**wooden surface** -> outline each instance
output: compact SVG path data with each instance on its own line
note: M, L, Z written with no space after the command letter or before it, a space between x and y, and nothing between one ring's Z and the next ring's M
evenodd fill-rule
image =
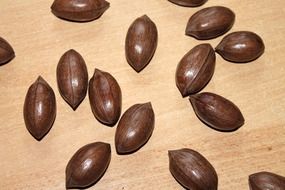
M61 20L55 17L50 11L51 0L13 0L0 0L0 35L9 41L16 51L16 58L10 63L0 67L0 181L1 189L21 190L25 189L30 190L39 189L54 190L65 189L65 167L72 155L85 144L96 141L110 142L112 149L112 157L110 165L103 178L90 189L111 190L120 190L183 189L169 173L167 150L187 147L197 150L211 162L219 175L219 190L248 189L248 175L263 170L285 175L285 22L285 0L238 1L234 0L209 0L203 7L193 8L180 7L163 0L130 1L126 0L110 0L111 6L100 19L87 23L74 23ZM219 94L233 101L241 109L246 121L243 127L233 133L222 133L208 128L197 119L187 98L183 99L175 85L175 71L177 63L188 50L201 42L183 34L189 17L196 11L212 5L222 5L231 8L236 14L236 21L231 31L248 30L256 32L263 38L266 48L264 55L254 62L247 64L234 64L224 61L218 54L215 73L210 83L204 90ZM114 146L115 127L111 128L102 125L93 117L87 96L75 113L60 96L56 82L56 67L61 54L72 48L80 52L86 61L90 79L95 67L110 72L117 80L121 87L123 96L123 112L133 104L151 101L156 115L155 130L148 143L135 154L120 156L116 154ZM28 88L36 79L40 74L54 89L57 102L57 117L49 134L39 143L27 132L23 119L23 103ZM151 62L139 75L127 64L124 54L124 43L127 30L132 20L146 13L158 25L159 39L157 50ZM216 46L222 37L212 40L204 41Z

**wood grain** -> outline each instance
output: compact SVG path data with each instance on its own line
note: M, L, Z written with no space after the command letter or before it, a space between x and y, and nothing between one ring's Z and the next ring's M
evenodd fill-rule
M76 23L60 20L51 13L50 8L53 0L31 0L27 1L17 0L12 1L0 0L0 35L10 42L16 53L16 58L10 63L0 67L0 169L0 189L16 190L51 189L56 190L65 189L65 168L68 161L79 148L88 143L101 140L112 144L112 157L110 165L105 175L92 189L122 189L126 190L155 189L183 189L169 173L167 150L187 147L199 151L213 164L219 176L219 190L248 189L248 174L264 170L285 175L285 55L285 17L284 0L237 1L233 0L210 0L200 8L186 8L177 6L165 0L125 1L110 0L111 6L100 19L87 23ZM201 41L184 35L186 24L190 16L197 10L211 5L222 5L231 8L236 14L236 21L231 31L246 30L254 31L264 39L266 48L263 56L250 64L234 64L224 61L218 54L215 73L210 83L204 90L219 94L229 99L239 106L245 118L245 125L237 131L230 133L221 133L208 128L197 119L187 98L183 99L175 85L175 68L182 56ZM106 127L99 123L92 114L88 98L86 98L75 112L66 103L59 94L56 82L56 66L61 55L70 48L77 50L85 59L90 77L95 67L111 73L121 86L123 99L123 112L133 104L151 101L156 115L156 122L154 132L148 143L135 154L120 156L115 153L114 138L115 128ZM57 105L57 115L54 125L49 133L41 142L37 142L26 130L23 118L23 106L25 95L30 84L36 79L41 74L55 90ZM126 32L133 20L146 13L157 25L159 35L157 50L150 64L139 75L130 67L125 59L124 46ZM204 41L216 46L223 37L219 37L214 40Z

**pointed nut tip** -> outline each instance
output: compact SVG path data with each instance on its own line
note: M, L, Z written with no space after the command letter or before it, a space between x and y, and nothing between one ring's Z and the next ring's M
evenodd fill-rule
M168 150L168 155L170 155L170 156L175 154L180 150Z
M34 137L39 143L42 139L43 138L39 138L34 136Z
M70 105L74 111L78 108L79 104L77 103L72 103L74 104L70 104Z
M103 74L103 71L97 68L95 68L94 71L93 77L92 78L95 76L99 75L99 76Z
M183 98L185 93L184 90L178 83L177 81L176 85L179 91L182 96Z
M102 144L108 147L109 149L111 147L109 143L103 142L99 142Z
M152 109L152 105L150 101L143 104L143 105L150 108L151 109Z
M32 134L32 135L37 141L41 141L45 135L46 134Z
M248 177L250 181L253 177L254 179L255 174L250 174Z
M194 101L197 95L198 94L192 94L188 96L190 97L189 98L190 102Z
M254 182L255 174L251 174L250 176L249 174L248 181L250 187L254 186Z
M111 151L111 145L108 143L106 143L107 148Z
M55 1L54 1L51 6L50 8L53 12L53 10L55 6Z
M106 7L109 8L110 6L110 2L106 1L104 1Z
M174 150L168 150L168 156L172 156L170 155L172 154Z
M138 73L144 69L142 68L140 68L136 66L132 65L133 69Z
M109 118L109 120L104 122L107 126L112 127L117 123L117 119L111 118Z
M43 80L43 78L40 74L37 79L37 81Z
M180 92L183 98L185 98L188 94L186 91L186 90L181 91L183 90L180 91Z
M12 47L11 55L11 59L9 60L12 60L15 56L15 52L13 48Z
M116 144L115 146L117 154L121 155L128 154L130 151L127 150L121 142L120 144Z
M65 183L66 189L72 189L77 188L77 184L75 183L74 182L71 175L70 176L66 176L66 180Z
M103 73L103 71L97 68L94 69L94 74L98 73L100 73L98 74Z
M195 35L193 30L192 29L192 23L191 25L186 27L185 31L185 35L192 36L194 37ZM188 23L188 25L189 25L189 24Z
M150 19L147 15L148 14L145 14L141 16L141 18Z
M78 52L74 49L70 49L65 53L76 53Z
M215 48L215 51L218 53L222 50L220 42Z
M70 181L72 180L67 180L65 185L66 187L66 189L70 189L74 187L73 186Z
M124 154L124 151L122 151L121 147L117 145L116 146L116 150L117 154L120 154L118 155L123 154Z

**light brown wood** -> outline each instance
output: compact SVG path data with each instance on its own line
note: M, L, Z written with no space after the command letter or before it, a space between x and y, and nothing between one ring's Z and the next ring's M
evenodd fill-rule
M248 189L248 175L263 170L285 175L285 22L285 0L238 1L234 0L209 0L203 7L193 8L179 7L165 0L146 0L142 1L110 0L111 6L100 19L87 23L73 23L58 19L50 11L51 0L0 0L0 35L9 41L16 51L16 58L10 63L0 67L0 179L1 189L18 190L50 189L55 190L65 189L65 168L68 161L79 148L88 143L96 141L102 141L110 143L112 147L112 157L110 165L103 178L90 189L117 190L183 189L169 173L167 150L187 147L195 149L209 159L219 175L219 190ZM187 51L199 43L208 42L216 46L222 37L207 41L199 41L184 35L186 24L189 18L196 10L213 5L222 5L231 8L236 14L236 21L231 31L248 30L258 33L264 40L266 48L264 55L252 63L246 64L235 64L224 61L218 54L215 73L211 81L204 90L219 94L233 101L242 111L246 121L243 127L233 133L221 133L208 128L197 119L187 98L183 100L176 86L174 77L177 63ZM155 130L148 143L136 153L124 156L117 155L114 146L115 127L111 128L102 125L93 117L87 96L75 113L60 96L56 82L56 67L61 54L72 48L80 52L86 61L90 79L95 67L110 72L117 80L121 87L123 96L123 111L133 104L151 101L156 115ZM29 85L35 81L40 74L55 90L57 104L57 117L49 134L39 143L27 132L23 118L23 103ZM151 62L141 73L137 74L126 62L124 51L124 43L127 30L133 20L146 13L157 25L159 33L158 48Z

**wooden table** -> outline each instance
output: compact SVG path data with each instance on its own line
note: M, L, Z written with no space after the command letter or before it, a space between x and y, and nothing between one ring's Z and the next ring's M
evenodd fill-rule
M50 190L65 189L65 167L72 155L83 145L96 141L110 142L112 149L112 158L108 169L103 178L90 189L113 190L183 189L169 173L167 150L187 147L197 150L211 162L219 175L219 190L248 189L248 175L263 170L285 175L285 17L284 0L239 1L235 0L209 0L203 7L193 8L179 7L165 0L146 0L142 1L110 0L111 6L100 19L87 23L74 23L60 20L49 11L53 0L13 0L0 0L0 35L9 41L15 49L16 57L12 62L0 67L0 169L0 189L22 190L45 189ZM248 64L235 64L224 61L218 54L215 73L211 81L204 90L219 94L233 101L241 109L246 121L243 127L233 133L222 133L208 128L197 119L187 98L183 99L175 85L175 72L177 64L184 54L197 44L207 42L216 47L222 37L207 41L199 41L184 35L185 26L190 16L199 9L214 5L222 5L231 8L236 14L236 21L231 31L248 30L258 33L264 40L266 47L264 55L257 60ZM56 82L56 67L61 54L72 48L81 53L87 64L89 77L93 76L94 67L110 72L120 84L123 95L123 112L133 104L151 101L156 115L155 130L150 140L144 147L134 154L122 156L116 154L114 146L114 135L116 128L103 126L93 117L87 96L75 113L60 96ZM23 119L23 103L28 88L36 79L40 74L54 89L57 101L57 117L49 134L39 143L27 132ZM146 13L157 25L159 32L159 41L156 53L151 62L140 74L136 73L126 62L124 51L124 43L127 30L133 20Z

